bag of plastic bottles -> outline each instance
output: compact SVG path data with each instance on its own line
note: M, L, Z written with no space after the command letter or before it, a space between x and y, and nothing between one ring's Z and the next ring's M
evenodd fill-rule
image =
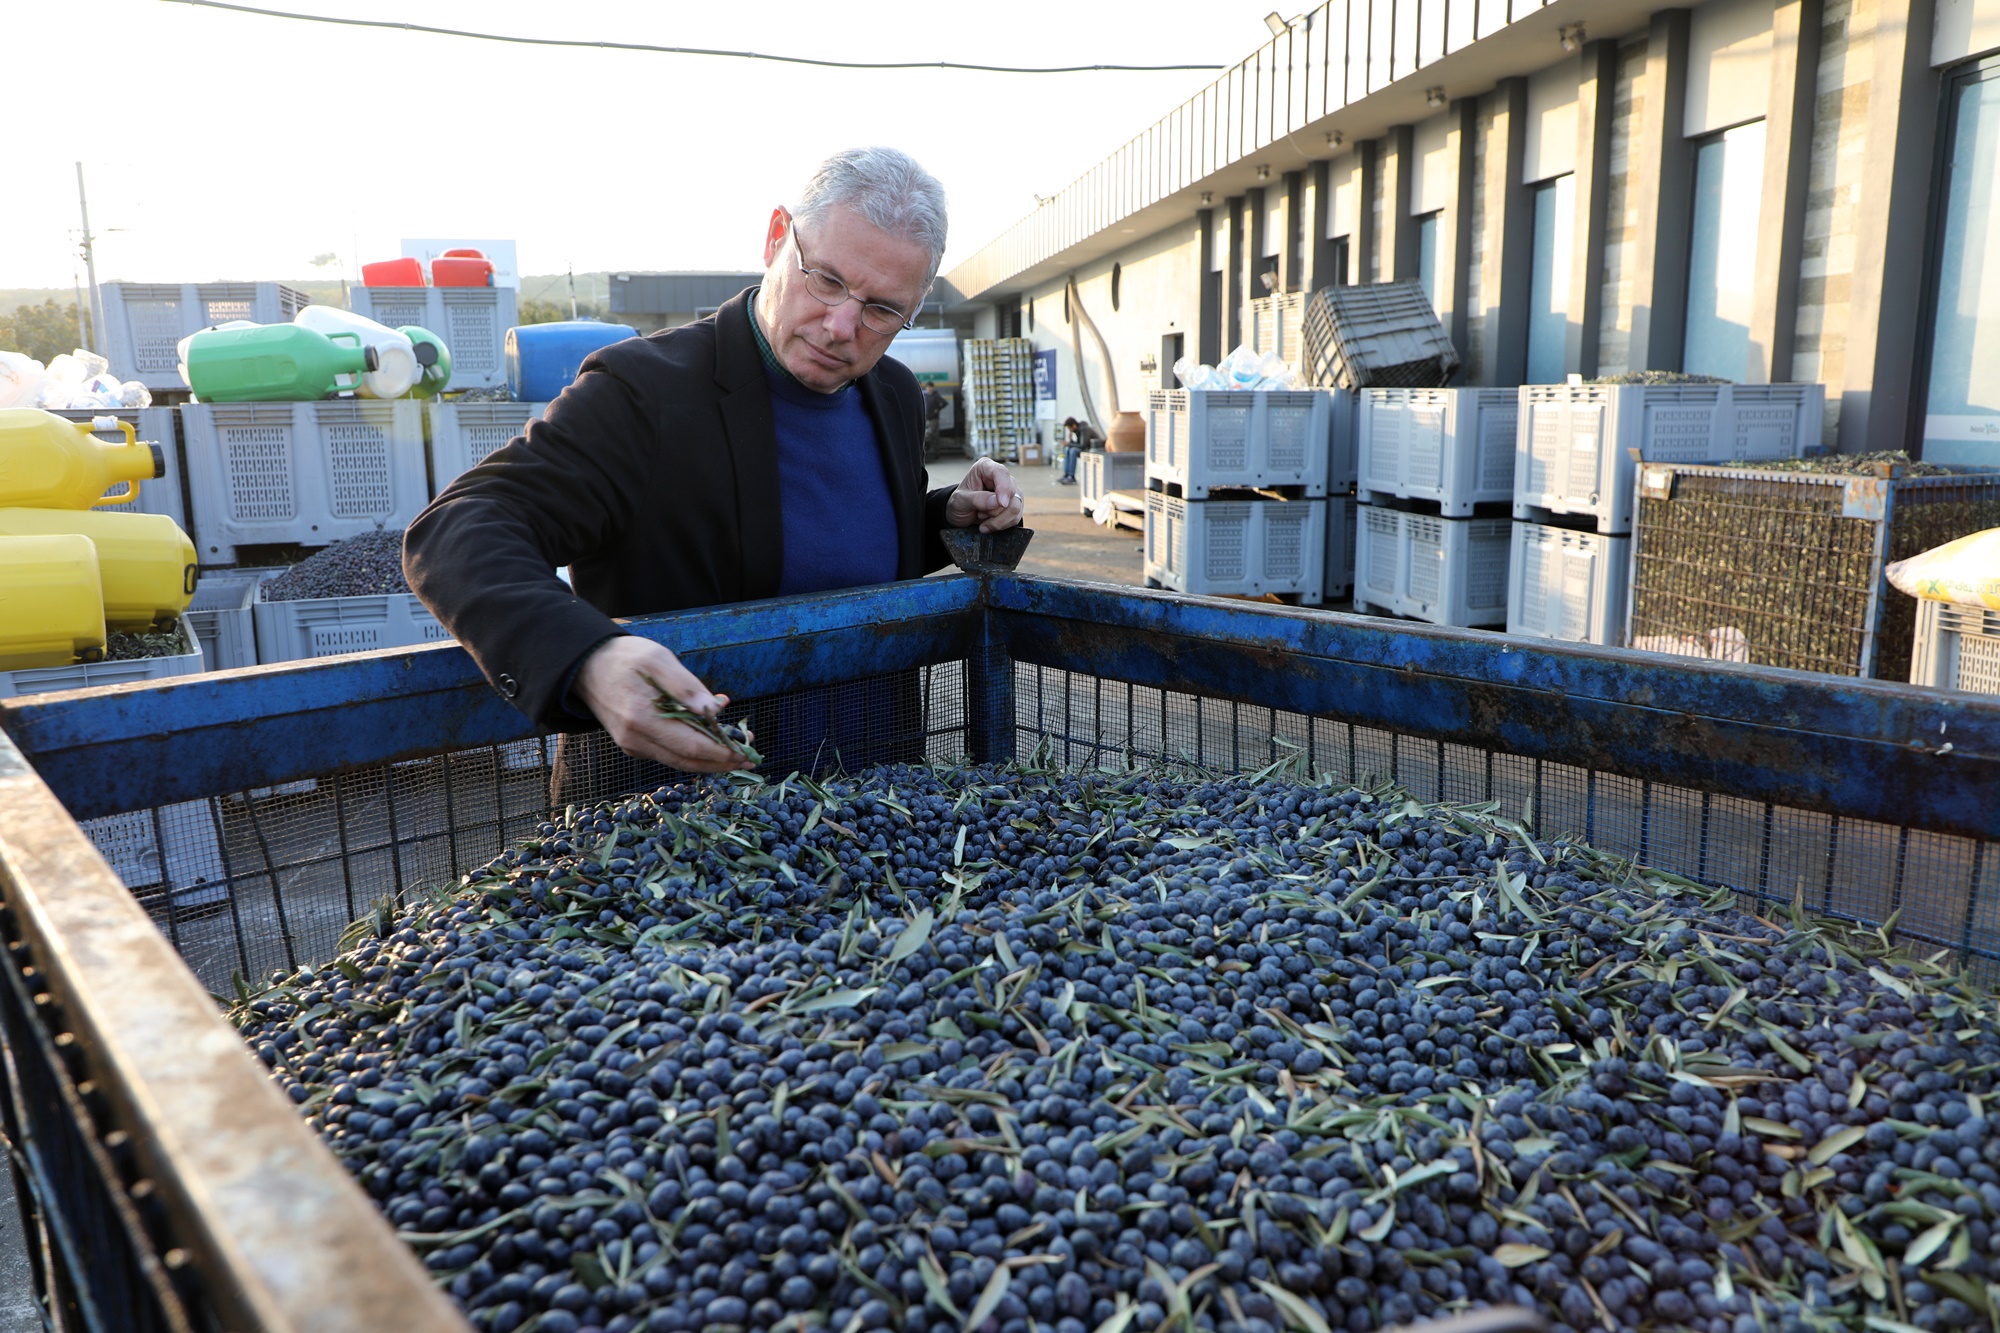
M2000 527L1965 536L1902 561L1889 564L1885 572L1892 585L1912 597L2000 611Z

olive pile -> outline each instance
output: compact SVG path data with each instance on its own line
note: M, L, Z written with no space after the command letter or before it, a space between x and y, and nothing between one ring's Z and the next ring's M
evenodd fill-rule
M342 956L237 1005L235 1019L274 1077L480 1329L498 1333L767 1330L1109 1333L1367 1330L1489 1301L1534 1305L1567 1329L1956 1330L1988 1325L2000 1270L2000 1136L1989 1119L2000 1056L1994 1006L1939 968L1802 917L1778 925L1687 883L1528 832L1490 812L1289 781L894 767L824 784L736 776L575 811L431 903L358 923Z
M402 570L402 528L364 533L329 545L282 573L261 583L259 597L268 602L369 595L407 593L409 589Z

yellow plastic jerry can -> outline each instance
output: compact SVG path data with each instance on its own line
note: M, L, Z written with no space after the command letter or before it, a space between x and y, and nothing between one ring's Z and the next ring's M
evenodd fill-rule
M197 556L189 537L167 516L106 511L0 508L0 536L79 535L94 543L101 580L101 615L108 629L136 631L177 617L190 602L197 580Z
M97 553L91 540L75 533L27 536L0 536L0 670L67 665L101 658L106 642Z
M132 424L107 415L92 422L73 422L39 409L0 409L0 507L87 510L101 503L127 504L137 499L141 483L164 475L164 456L158 444L139 443ZM94 437L93 430L122 432L126 443L116 445ZM107 501L104 494L119 482L131 482L129 494Z

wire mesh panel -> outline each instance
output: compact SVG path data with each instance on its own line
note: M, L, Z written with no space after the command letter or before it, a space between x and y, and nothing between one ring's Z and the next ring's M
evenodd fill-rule
M348 926L386 902L399 906L454 884L569 804L587 804L688 779L689 775L625 755L601 732L470 749L85 821L84 829L208 990L227 995L238 976L249 982L333 957ZM733 703L725 716L751 724L769 775L851 769L889 762L961 763L970 751L965 665L950 664Z
M1012 753L1061 766L1118 769L1145 763L1242 774L1265 769L1369 786L1392 782L1423 801L1492 802L1541 836L1575 839L1678 875L1864 922L1897 921L1907 939L2000 960L2000 849L1979 842L1622 776L1591 761L1567 763L1227 699L1206 698L1090 673L1013 663ZM451 884L533 830L551 810L657 788L688 776L620 753L601 732L457 751L86 821L86 830L209 989L331 956L344 929L384 899L400 903ZM768 775L851 771L885 762L964 763L1006 698L962 660L736 701L726 716L751 725Z
M1955 774L1991 779L2000 712L1978 700L1767 671L1703 668L1424 627L1387 631L1363 621L1030 580L949 580L673 617L642 628L672 641L702 678L736 683L770 777L904 761L1022 760L1037 767L1118 772L1144 767L1398 787L1419 800L1483 805L1526 826L1540 849L1567 840L1760 899L1868 922L1894 921L1903 941L1956 950L1985 967L2000 960L2000 855L1990 811L1966 812L1944 788ZM159 943L164 937L213 992L335 956L351 921L446 890L523 840L544 838L553 808L644 792L684 776L622 757L599 736L519 743L519 721L457 650L437 647L0 708L15 766L0 776L59 824L58 793L81 818L119 820L124 838L206 822L211 841L156 832L157 846L120 851L159 879L143 894L152 925L128 910L130 930L198 1004L193 1028L214 1016ZM116 1239L124 1184L110 1139L62 1096L61 1021L29 990L13 991L6 1048L69 1114L77 1151L48 1169L89 1198L46 1205ZM46 907L82 881L89 910L126 906L100 872L14 876L21 824L0 825L0 900L26 896L44 909L19 915L44 949ZM177 1327L123 1314L151 1299L148 1257L170 1243L137 1238L111 1327ZM1703 764L1730 744L1801 759L1812 781ZM1942 716L1966 753L1910 759L1915 723ZM203 1080L238 1059L260 1093L265 1072L219 1027ZM88 949L43 951L65 978L97 981ZM174 852L200 848L209 873L183 884ZM168 1081L162 1058L122 1091L139 1097ZM395 1241L370 1212L348 1237ZM149 753L163 760L136 782L123 776ZM81 916L56 919L58 932L89 932ZM156 994L117 976L118 994ZM1842 786L1848 769L1882 781ZM270 1116L297 1131L289 1105ZM293 1152L283 1169L313 1166Z
M1631 606L1631 645L1642 649L1897 681L1909 679L1915 621L1914 600L1885 591L1885 565L2000 523L2000 472L1946 477L1868 477L1711 468L1642 466Z
M1906 942L1950 949L1969 959L2000 964L2000 845L1723 797L1619 774L1253 705L1181 694L1059 669L1019 665L1016 683L1016 753L1061 766L1119 770L1143 764L1238 773L1264 770L1369 787L1393 783L1421 801L1480 804L1490 802L1539 837L1578 841L1642 864L1772 902L1873 925L1896 917L1898 935Z

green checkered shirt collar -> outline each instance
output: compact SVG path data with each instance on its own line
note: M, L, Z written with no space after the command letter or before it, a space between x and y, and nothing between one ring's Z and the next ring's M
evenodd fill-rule
M776 355L761 327L756 307L761 288L752 289L747 304L749 319L760 355L767 370L773 371L800 388L810 392L820 392L804 385L785 367ZM851 381L833 392L840 393L851 385Z

